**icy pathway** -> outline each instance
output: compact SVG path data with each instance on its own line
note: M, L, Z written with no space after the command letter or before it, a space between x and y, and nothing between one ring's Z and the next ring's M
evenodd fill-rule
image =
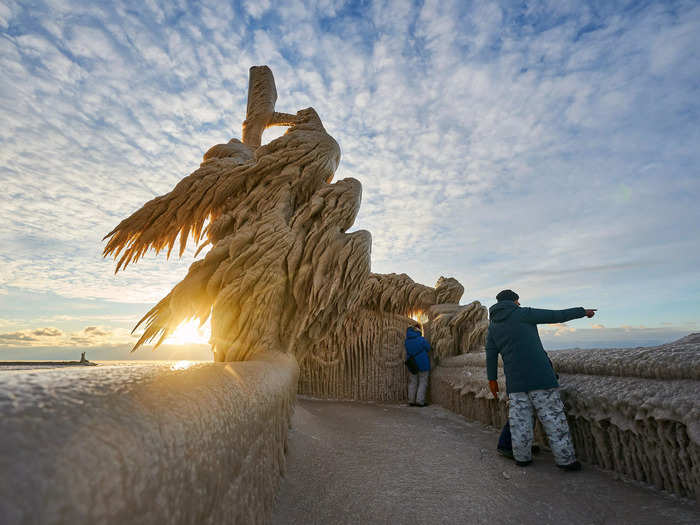
M696 505L648 488L615 480L612 475L587 465L582 472L563 472L555 467L551 455L545 452L537 456L533 465L523 469L495 454L498 432L469 422L439 407L415 408L404 406L321 401L299 398L289 439L287 471L279 493L272 524L479 524L498 525L508 523L520 525L537 524L700 524L700 511Z

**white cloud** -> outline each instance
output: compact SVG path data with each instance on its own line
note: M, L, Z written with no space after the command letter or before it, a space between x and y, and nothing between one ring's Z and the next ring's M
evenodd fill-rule
M270 9L271 4L270 0L248 0L244 2L244 8L247 13L254 18L259 18L266 12Z

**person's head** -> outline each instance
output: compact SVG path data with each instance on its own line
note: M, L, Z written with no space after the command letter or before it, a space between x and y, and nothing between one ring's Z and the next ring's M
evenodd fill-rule
M500 302L504 300L512 301L519 305L519 298L518 294L513 291L509 289L505 289L500 292L496 295L496 300Z
M412 333L414 335L422 335L421 329L419 324L411 324L407 327L406 332L406 336L407 338L412 337Z

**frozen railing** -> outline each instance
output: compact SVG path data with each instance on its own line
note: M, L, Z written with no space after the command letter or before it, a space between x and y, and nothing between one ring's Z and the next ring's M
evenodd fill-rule
M286 438L297 388L298 368L294 356L264 352L245 362L225 363L203 363L135 362L101 366L0 372L0 513L2 523L53 524L139 523L143 524L258 523L268 520L285 461Z

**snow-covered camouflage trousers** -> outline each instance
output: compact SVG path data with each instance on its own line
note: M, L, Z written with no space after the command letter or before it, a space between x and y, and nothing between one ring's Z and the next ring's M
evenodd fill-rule
M509 393L509 418L512 437L512 448L515 459L519 461L527 461L531 459L531 449L533 438L533 407L548 437L549 444L557 464L562 465L570 464L576 460L575 453L563 405L558 390L554 389L536 390L528 392Z

